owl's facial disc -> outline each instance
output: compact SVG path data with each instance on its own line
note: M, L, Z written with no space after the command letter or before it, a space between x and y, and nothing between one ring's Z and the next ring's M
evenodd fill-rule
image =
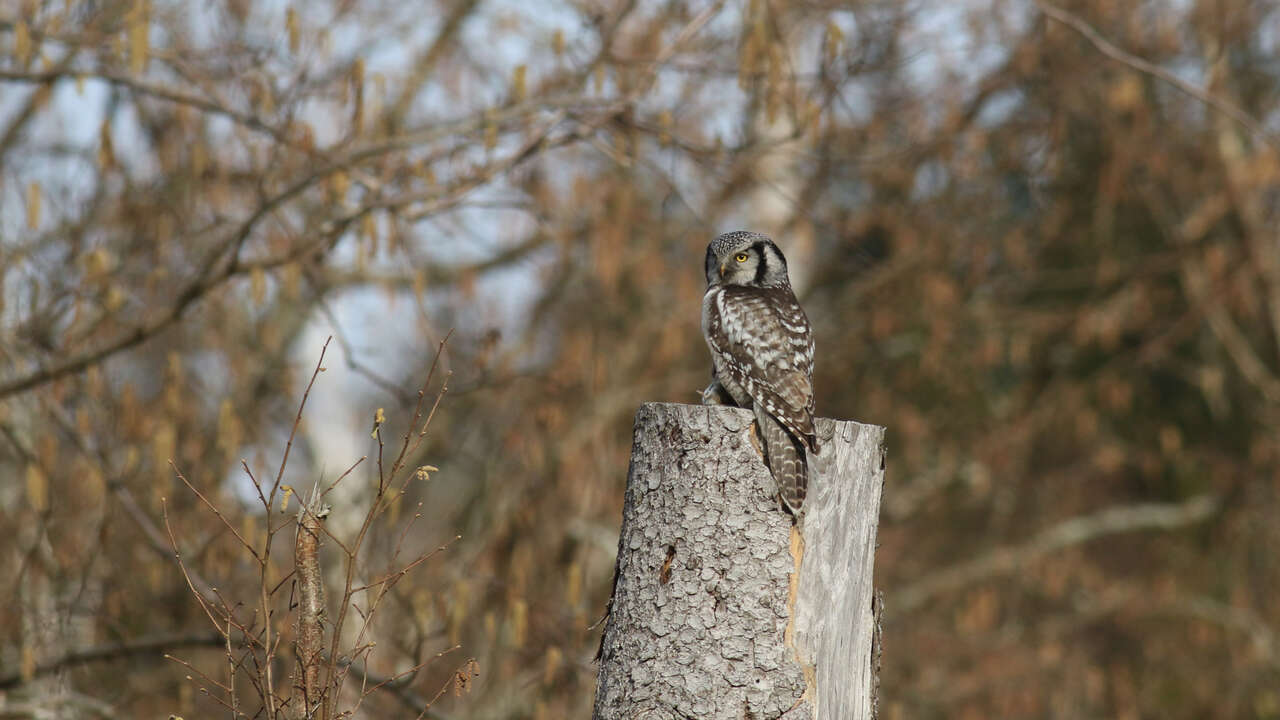
M786 263L780 252L768 237L755 233L737 231L723 234L708 245L705 263L705 268L708 285L736 285L770 287L787 285Z
M721 256L718 263L720 280L724 284L745 285L751 283L757 271L760 261L758 248L749 245L735 248Z

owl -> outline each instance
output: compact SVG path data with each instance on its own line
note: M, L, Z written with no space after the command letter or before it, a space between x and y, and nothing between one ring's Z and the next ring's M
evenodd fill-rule
M784 503L794 516L799 513L807 491L807 451L817 454L819 449L813 424L814 400L812 374L815 347L809 322L790 286L785 258L771 239L755 232L735 231L718 236L706 249L705 269L708 286L702 302L702 330L713 359L712 382L702 393L703 404L724 404L753 409L768 466Z

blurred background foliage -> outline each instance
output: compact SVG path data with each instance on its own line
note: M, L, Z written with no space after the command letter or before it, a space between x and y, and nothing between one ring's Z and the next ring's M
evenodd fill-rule
M647 400L695 402L710 367L698 326L703 247L717 232L747 226L778 238L818 336L818 413L888 426L890 454L875 572L887 605L881 717L1280 717L1280 447L1280 7L1266 0L1101 0L598 2L297 3L258 1L10 2L0 11L0 549L0 706L8 714L122 717L207 716L220 711L160 649L216 675L226 662L162 535L162 499L188 564L227 597L256 598L258 579L226 529L175 477L170 459L251 539L266 525L238 463L272 475L324 337L335 336L283 481L303 490L376 450L368 432L380 407L390 438L404 432L436 346L448 330L448 389L416 463L439 466L379 522L367 553L373 568L416 512L422 515L405 542L422 549L461 538L414 571L379 609L368 672L390 675L460 645L360 711L371 716L412 716L441 687L452 688L431 710L439 718L586 718L594 687L593 650L610 584L634 409ZM329 530L343 538L364 518L371 469L366 463L335 496Z

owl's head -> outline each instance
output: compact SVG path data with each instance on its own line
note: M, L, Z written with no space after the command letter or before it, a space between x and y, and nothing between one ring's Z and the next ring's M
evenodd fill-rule
M779 249L770 238L762 234L746 231L732 231L719 236L708 245L705 262L706 277L709 286L724 285L739 285L757 287L789 287L786 260Z

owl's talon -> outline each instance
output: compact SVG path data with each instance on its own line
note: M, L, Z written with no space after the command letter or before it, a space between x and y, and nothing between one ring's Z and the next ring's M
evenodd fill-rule
M737 406L725 388L716 380L713 380L711 384L701 392L701 401L703 405L716 405Z

